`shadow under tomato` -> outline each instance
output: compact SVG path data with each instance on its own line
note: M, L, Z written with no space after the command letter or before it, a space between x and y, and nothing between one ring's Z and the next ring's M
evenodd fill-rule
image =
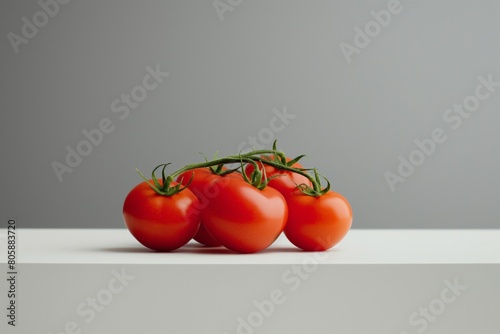
M222 246L216 247L210 247L199 245L189 244L178 249L172 252L179 253L206 254L224 254L244 256L245 255L253 255L275 253L304 253L304 251L293 246L289 247L270 247L261 251L253 253L240 253L227 249Z
M173 253L196 254L203 254L212 255L216 254L235 255L251 255L275 253L304 253L303 250L293 247L271 247L256 253L243 254L225 248L221 246L217 247L209 247L201 245L189 244L172 251L155 251L142 246L118 247L100 248L95 250L99 251L115 253L151 253L166 254Z
M100 248L95 250L104 252L119 253L155 253L159 254L180 253L205 254L238 254L221 246L219 247L208 247L201 245L187 245L178 249L170 251L156 251L143 246L129 247L118 247Z
M145 247L139 247L115 247L105 248L93 249L95 250L104 252L123 253L154 253L156 252L152 250Z

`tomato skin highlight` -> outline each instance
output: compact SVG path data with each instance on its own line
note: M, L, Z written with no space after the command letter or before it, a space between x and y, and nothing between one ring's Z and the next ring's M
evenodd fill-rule
M311 188L312 185L308 178L302 175L288 171L278 169L272 166L257 162L258 168L260 169L264 168L266 177L269 179L273 177L268 183L268 186L273 188L279 191L285 197L291 194L298 186L296 185L305 184ZM248 163L245 169L245 174L249 177L254 170L254 166ZM297 168L303 168L301 164L297 162L290 167ZM271 156L266 156L265 158L275 162L275 157ZM286 160L289 161L292 159L287 157ZM263 175L264 177L264 170Z
M260 251L271 245L278 237L285 227L288 215L288 209L284 197L276 190L270 187L260 190L242 180L234 179L220 180L212 183L211 188L219 194L211 200L202 214L202 219L208 232L225 247L236 252L245 253L252 253Z
M210 192L210 186L212 183L221 179L234 178L243 179L240 173L233 173L223 176L215 174L208 168L198 168L184 172L177 177L177 181L185 186L189 184L188 189L192 191L199 200L199 208L202 212L208 204L212 197L216 196L218 194ZM202 244L211 247L216 247L221 246L221 243L214 238L206 229L202 220L200 228L193 239Z
M297 190L286 198L289 211L289 217L284 232L289 241L299 248L308 251L323 251L331 248L341 241L351 228L352 222L352 209L349 203L341 194L331 191L321 196L316 197L303 194Z
M201 213L197 206L199 201L193 193L188 189L171 196L165 196L157 194L146 182L142 182L132 189L127 196L124 202L123 209L123 213L125 224L133 236L143 245L153 250L160 251L170 251L178 248L189 242L199 229L200 223ZM177 184L172 181L172 185Z

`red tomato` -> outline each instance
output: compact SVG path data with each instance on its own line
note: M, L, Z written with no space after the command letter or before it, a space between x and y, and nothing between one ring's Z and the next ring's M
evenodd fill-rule
M200 225L200 211L196 207L199 203L198 199L189 189L185 189L179 193L171 196L165 196L157 194L146 182L142 182L132 189L126 197L123 208L123 213L126 226L134 237L142 244L151 249L159 251L170 251L178 248L186 244L196 233ZM172 181L172 185L178 184Z
M232 178L225 180L214 181L210 187L214 193L219 194L211 199L202 214L202 219L208 232L227 248L240 253L251 253L260 251L271 245L284 229L288 214L286 202L282 195L276 190L270 187L260 190L242 180Z
M281 170L271 166L264 164L265 174L268 179L274 176L277 176L270 180L267 185L279 191L285 197L289 195L296 189L297 185L304 184L308 186L312 186L312 185L308 178L302 175L285 170ZM245 171L246 174L249 178L255 167L251 164L247 164ZM303 168L300 163L296 163L291 166L294 168ZM262 168L263 163L257 162L259 169L263 169ZM276 159L272 156L265 158L269 158L269 160L273 161ZM287 162L291 160L290 158L287 158Z
M286 198L289 211L289 217L284 232L287 238L297 247L307 251L321 251L329 249L342 240L349 230L352 223L352 210L349 203L343 196L336 192L330 191L323 195L316 197L303 194L298 190Z
M218 194L211 193L210 185L214 182L221 179L234 178L242 179L241 174L237 173L233 173L223 176L218 175L214 173L208 168L197 168L186 172L185 172L178 176L177 181L185 186L189 183L188 189L192 191L195 194L199 201L199 208L201 212L208 204L211 199ZM195 240L202 244L212 247L221 246L221 243L212 236L209 233L205 228L202 220L200 228L194 237Z

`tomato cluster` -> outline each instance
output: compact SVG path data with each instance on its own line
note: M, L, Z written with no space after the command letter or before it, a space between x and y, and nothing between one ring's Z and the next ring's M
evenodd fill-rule
M330 190L330 182L326 188L321 188L320 176L315 168L313 176L297 162L302 156L292 159L288 158L274 146L272 150L260 150L186 166L165 177L165 165L158 166L152 173L152 178L148 180L141 174L145 180L130 191L125 200L123 208L124 221L131 234L143 245L156 251L170 251L181 247L193 239L204 245L212 247L223 246L238 253L253 253L268 248L283 232L293 245L307 251L322 251L333 247L348 233L352 223L352 211L348 201L341 195ZM161 180L156 178L155 172L159 167L163 167ZM238 169L228 169L225 165L239 163Z

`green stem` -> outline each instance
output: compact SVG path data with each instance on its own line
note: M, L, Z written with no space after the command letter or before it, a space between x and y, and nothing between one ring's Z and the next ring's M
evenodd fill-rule
M310 181L313 186L313 190L318 193L321 193L322 189L320 184L316 179L316 178L305 172L303 170L280 164L270 160L258 158L258 159L261 163L269 165L277 169L279 169L293 172L300 175L304 176Z
M271 154L275 156L279 156L281 161L286 161L286 156L283 152L276 149L268 150L265 149L261 150L257 150L249 152L241 156L252 158L264 164L266 164L278 169L290 171L301 175L305 177L310 181L313 186L313 192L319 195L324 192L318 179L318 174L315 168L315 176L313 177L309 174L300 169L294 168L281 163L278 163L272 160L264 159L259 156L255 157L253 156L258 155ZM273 147L276 147L276 141L273 145ZM328 188L329 191L329 185Z
M261 155L270 154L279 156L281 160L286 160L286 156L283 152L276 150L260 149L262 150L257 150L253 151L243 154L236 156L228 156L231 157L237 157L241 156L242 157L251 157L257 155Z
M170 175L173 179L185 172L191 170L199 168L206 168L219 165L235 163L240 163L241 161L245 161L253 164L255 168L259 168L258 167L254 160L243 156L241 157L234 157L230 156L228 157L222 158L204 162L202 163L190 164L183 167L174 172Z
M245 176L245 180L254 186L260 189L264 188L267 184L267 180L262 181L262 176L257 162L269 165L275 168L292 172L306 177L313 185L312 189L307 186L301 189L303 193L313 196L319 196L329 190L330 186L329 181L326 188L322 190L318 172L314 168L314 177L302 169L294 168L290 166L286 165L286 157L284 153L275 149L271 150L262 149L249 152L245 154L229 156L200 163L190 164L183 167L166 176L164 172L165 168L168 164L161 165L155 168L152 175L154 185L150 184L153 189L159 194L169 196L181 191L187 187L180 188L180 184L171 187L171 182L182 173L199 168L207 168L215 166L221 166L225 164L241 163L243 166L243 162L252 164L258 176L249 181ZM154 172L163 165L162 174L162 186L158 181ZM266 154L271 155L280 160L274 161L266 158ZM147 179L138 171L141 176L147 181Z

